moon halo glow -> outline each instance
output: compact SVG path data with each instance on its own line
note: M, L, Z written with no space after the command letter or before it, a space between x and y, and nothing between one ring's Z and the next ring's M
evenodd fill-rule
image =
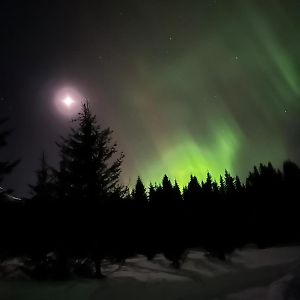
M62 114L68 117L70 117L76 114L80 111L81 102L83 101L83 97L75 88L69 87L64 87L62 88L57 90L55 94L54 101L56 109Z
M71 108L71 107L74 102L74 100L69 96L67 96L67 97L62 100L62 101L65 105L67 108Z

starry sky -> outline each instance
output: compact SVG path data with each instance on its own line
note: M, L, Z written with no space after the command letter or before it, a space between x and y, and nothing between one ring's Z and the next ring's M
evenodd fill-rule
M58 155L55 143L60 135L66 134L70 125L70 117L60 113L54 105L55 93L66 87L76 89L83 99L89 99L92 108L102 126L110 126L114 131L114 138L126 156L123 164L122 183L132 186L139 175L146 182L159 182L165 173L182 185L186 184L191 174L204 178L209 170L216 179L226 168L234 175L239 174L243 179L255 163L272 161L274 165L279 167L284 159L291 159L300 164L300 0L234 1L209 0L197 1L141 1L137 0L121 1L1 1L0 8L0 116L10 116L9 125L15 129L6 149L0 153L7 158L21 158L22 162L7 179L5 184L15 189L17 193L24 194L28 191L27 184L34 181L34 171L38 166L38 158L44 150L53 166L57 165Z

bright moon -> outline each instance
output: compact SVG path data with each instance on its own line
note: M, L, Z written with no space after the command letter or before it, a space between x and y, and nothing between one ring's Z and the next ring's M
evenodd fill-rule
M72 87L68 86L67 86L57 89L54 95L54 103L57 110L62 114L68 117L74 116L76 114L80 111L81 103L82 99L84 99L83 95L76 89Z
M66 107L70 108L71 106L74 102L74 100L69 96L67 96L67 97L63 99L63 103L64 103Z

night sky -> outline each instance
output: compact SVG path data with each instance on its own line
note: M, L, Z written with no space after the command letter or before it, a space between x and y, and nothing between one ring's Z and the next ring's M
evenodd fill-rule
M76 102L87 98L100 123L114 129L114 138L126 156L123 165L122 182L133 186L138 175L147 183L161 181L163 174L168 174L171 180L177 179L180 185L186 184L191 173L203 179L209 169L216 179L227 168L233 175L239 174L243 178L255 163L271 161L278 168L285 158L300 162L300 0L240 1L211 0L203 1L99 1L11 1L0 1L0 116L10 116L9 125L15 129L3 157L21 158L22 162L7 179L5 184L21 195L28 191L27 184L33 182L35 178L33 171L38 167L38 159L44 149L51 164L55 166L58 160L56 141L70 128L72 115L62 113L56 105L58 95L71 90L76 94Z

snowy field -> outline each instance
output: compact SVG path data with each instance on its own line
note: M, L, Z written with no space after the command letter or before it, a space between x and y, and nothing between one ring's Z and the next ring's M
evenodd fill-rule
M202 251L190 251L180 270L175 270L163 256L158 256L151 262L141 256L127 260L123 266L111 265L104 266L104 272L108 278L100 280L76 279L64 282L36 282L22 277L22 273L18 269L18 264L16 260L5 262L5 275L3 264L0 273L5 278L11 277L10 281L4 278L0 282L0 300L11 300L28 299L32 300L89 299L98 299L109 300L122 299L159 300L180 299L184 300L207 299L246 300L250 299L261 300L293 300L300 299L300 247L281 247L261 250L248 248L241 251L237 251L233 254L230 262L221 262L215 259L207 258Z

